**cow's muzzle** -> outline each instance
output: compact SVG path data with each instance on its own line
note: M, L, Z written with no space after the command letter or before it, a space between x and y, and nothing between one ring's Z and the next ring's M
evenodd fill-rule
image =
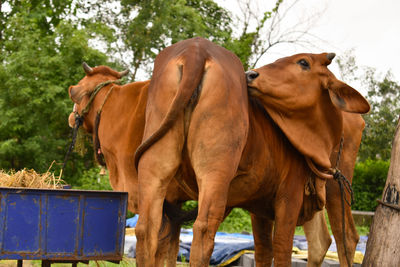
M250 70L245 73L246 75L246 79L248 84L250 83L259 76L259 73L255 71L251 70Z

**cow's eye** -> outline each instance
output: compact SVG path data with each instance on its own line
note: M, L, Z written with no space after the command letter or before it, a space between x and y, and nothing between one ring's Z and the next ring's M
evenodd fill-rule
M305 59L302 59L298 61L297 64L298 64L304 69L310 69L310 65L309 64Z

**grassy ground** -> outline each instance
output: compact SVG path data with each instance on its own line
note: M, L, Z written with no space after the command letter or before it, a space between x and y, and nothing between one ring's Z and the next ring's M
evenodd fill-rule
M369 234L369 227L367 226L356 226L357 231L360 236L365 236ZM295 235L304 235L304 232L303 227L299 226L300 227L296 227ZM328 228L331 235L332 235L332 232L329 224L328 223Z
M357 226L356 224L356 227L357 231L360 236L365 236L369 234L370 226ZM295 234L296 235L304 235L304 232L303 227L299 226L300 227L296 227ZM330 235L333 235L332 232L330 224L326 213L326 219L328 228Z
M245 232L250 233L252 232L250 214L246 211L241 209L235 208L227 218L223 221L218 230L218 231L230 233L238 233ZM356 226L359 235L368 235L369 231L369 226ZM296 227L295 235L304 235L303 227ZM327 213L325 213L328 227L330 233L332 236L332 233ZM189 224L189 228L193 227Z

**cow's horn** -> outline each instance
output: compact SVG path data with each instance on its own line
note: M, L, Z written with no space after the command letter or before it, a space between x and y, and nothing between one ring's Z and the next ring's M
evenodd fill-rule
M129 72L128 68L127 70L126 70L119 72L120 78L128 74Z
M90 74L94 71L93 70L85 61L84 63L83 61L82 66L86 74Z
M335 53L328 53L327 56L328 60L330 60L330 61L334 59L336 55Z

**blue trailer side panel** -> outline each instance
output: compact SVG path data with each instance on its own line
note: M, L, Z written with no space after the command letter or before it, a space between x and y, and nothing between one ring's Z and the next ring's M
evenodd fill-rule
M26 252L39 252L40 246L40 218L41 198L39 194L32 194L28 195L13 193L9 193L5 201L4 230L3 250L7 253L15 251Z
M118 243L117 235L115 231L109 231L113 226L118 224L118 208L119 202L115 199L100 199L88 197L85 202L85 213L83 227L83 246L83 250L82 254L86 255L93 256L99 253L106 255L111 254L118 248L116 246ZM102 216L102 214L96 211L103 208L109 210L108 216ZM102 235L97 234L102 232Z
M79 239L79 227L81 219L79 215L79 196L51 195L49 195L47 199L47 210L46 235L49 237L60 237L58 238L46 238L45 246L47 254L58 253L72 254L77 254L77 242Z
M107 191L50 190L4 188L0 188L0 195L1 199L0 210L0 259L31 259L76 260L122 260L127 200L127 193Z

